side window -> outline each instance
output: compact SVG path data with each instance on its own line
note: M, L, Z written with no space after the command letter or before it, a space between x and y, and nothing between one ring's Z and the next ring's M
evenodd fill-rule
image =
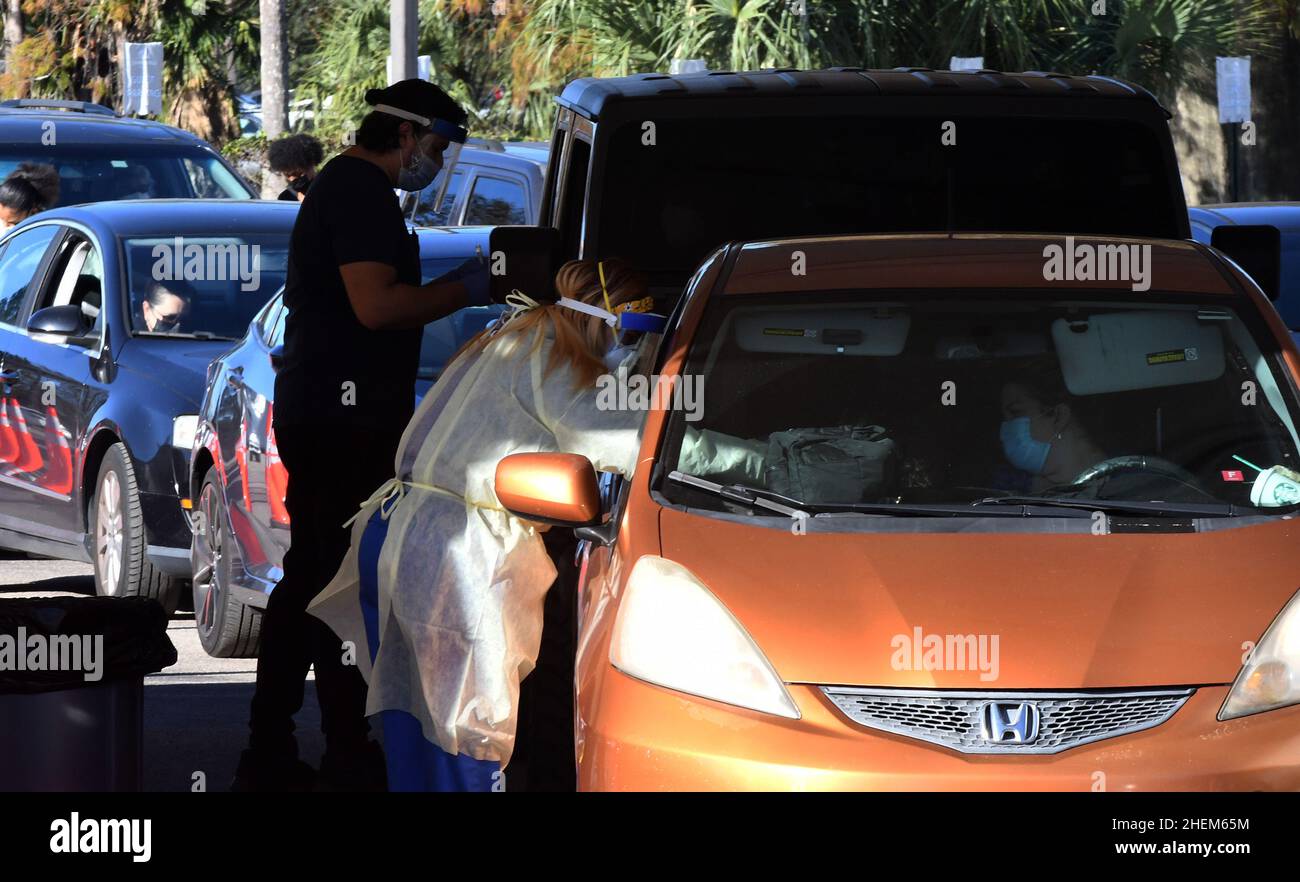
M412 217L412 224L417 227L447 225L458 194L463 186L465 178L465 172L458 168L452 172L441 198L435 207L433 201L438 195L432 191L436 188L432 185L421 192L419 201Z
M286 318L288 310L281 305L275 310L274 317L274 321L266 338L267 344L271 349L283 344Z
M591 145L575 134L572 138L569 152L567 177L563 185L560 225L564 236L564 256L576 258L579 254L581 230L591 150Z
M270 340L278 315L283 310L283 300L278 296L273 298L263 309L257 320L257 326L258 334L264 342L271 346Z
M568 129L557 125L553 135L549 150L546 170L544 175L542 200L538 223L545 225L554 225L556 186L559 176L560 163L564 142Z
M518 225L526 223L525 190L521 183L500 178L481 175L476 178L471 194L464 223L468 225L480 224L501 225Z
M47 286L35 308L40 309L54 306L75 305L79 307L85 319L85 328L97 328L100 319L104 285L103 279L104 275L100 255L90 240L74 234L63 241L54 271L50 276L51 283Z
M48 224L19 233L10 240L0 260L0 323L12 325L18 324L29 287L52 239L60 229L57 225Z

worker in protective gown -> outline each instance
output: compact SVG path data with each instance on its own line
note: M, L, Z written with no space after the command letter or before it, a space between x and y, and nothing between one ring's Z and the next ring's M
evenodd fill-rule
M351 548L334 580L310 604L309 611L332 627L347 649L356 646L356 662L369 684L367 715L382 713L389 790L502 790L502 771L514 748L520 681L532 670L540 647L544 596L557 575L537 527L505 511L494 493L495 470L502 457L519 452L567 452L585 455L596 469L632 475L645 413L600 409L597 382L614 369L626 372L647 347L620 346L621 312L648 312L652 303L643 277L618 260L566 262L554 279L559 302L540 304L516 291L506 301L513 309L462 348L418 407L401 440L396 459L396 478L375 491L353 523Z

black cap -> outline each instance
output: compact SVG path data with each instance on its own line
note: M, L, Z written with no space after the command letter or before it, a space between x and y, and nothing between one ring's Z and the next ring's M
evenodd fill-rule
M377 110L395 115L430 127L453 140L463 142L466 134L464 126L469 114L438 86L428 81L416 78L399 81L385 88L371 88L365 94L365 101ZM450 125L437 126L434 121L440 121Z

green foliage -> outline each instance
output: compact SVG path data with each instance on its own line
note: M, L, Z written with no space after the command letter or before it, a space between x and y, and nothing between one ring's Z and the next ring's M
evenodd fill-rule
M504 138L546 138L554 117L554 95L572 78L667 70L674 58L702 58L710 69L924 66L945 69L951 56L983 56L988 68L1115 74L1168 96L1174 84L1205 71L1216 54L1266 51L1278 34L1300 32L1297 0L1105 0L1105 14L1096 14L1092 0L420 0L419 52L432 57L433 79L471 111L474 135ZM169 106L185 125L184 109L205 108L214 138L226 131L219 119L230 116L234 85L226 80L231 63L242 80L256 79L258 60L258 0L27 0L29 38L20 45L5 91L60 97L111 96L111 78L98 77L89 59L121 34L132 40L155 39L164 42ZM284 0L290 51L290 83L299 98L315 99L315 133L330 147L340 147L366 111L364 92L386 83L390 0Z

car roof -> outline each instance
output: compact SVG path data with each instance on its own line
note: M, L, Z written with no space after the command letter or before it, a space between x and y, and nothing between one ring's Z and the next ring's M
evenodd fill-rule
M207 147L206 143L192 133L153 120L129 118L98 112L85 112L36 108L0 107L0 141L9 146L27 143L40 146L48 121L56 124L58 146L76 146L124 144L142 144Z
M32 220L73 220L120 237L173 235L197 235L289 233L297 216L299 203L281 200L169 199L103 201L102 202L56 208L34 216Z
M545 145L520 142L471 141L464 146L457 161L473 164L516 168L531 166L544 169L547 163L549 148Z
M739 244L737 256L724 288L724 294L781 293L802 290L942 288L1009 288L1132 291L1130 281L1044 281L1045 248L1049 245L1065 246L1065 236L1034 234L937 233L933 234L851 235L769 240ZM1202 245L1190 241L1133 237L1089 236L1075 237L1075 243L1150 246L1149 276L1152 290L1223 294L1236 293ZM803 251L807 275L791 276L792 252Z
M1259 203L1234 203L1214 204L1190 207L1189 212L1194 220L1217 226L1221 224L1266 224L1275 226L1283 232L1300 232L1300 202L1261 202Z
M990 70L952 72L913 67L882 70L848 67L819 70L780 68L741 72L721 71L676 74L648 73L609 78L578 78L567 85L556 101L561 105L594 119L615 103L645 100L708 98L724 97L729 101L757 98L858 95L866 97L888 95L948 97L953 95L1134 100L1155 106L1168 118L1169 114L1146 89L1112 78L1100 76L1074 76L1044 72L1007 73Z

